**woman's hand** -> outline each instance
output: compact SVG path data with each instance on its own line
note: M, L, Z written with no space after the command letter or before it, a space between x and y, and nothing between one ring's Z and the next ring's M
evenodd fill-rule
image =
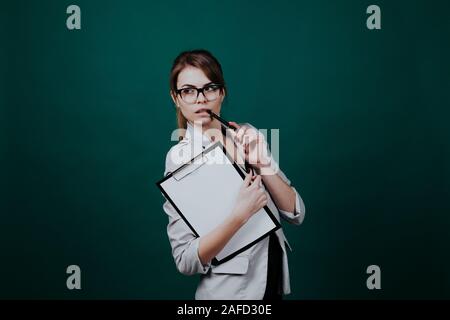
M275 174L277 171L270 167L273 165L272 161L264 135L256 129L246 125L241 126L234 122L230 122L230 124L236 127L236 131L232 133L232 138L239 148L241 152L245 157L245 159L253 168L257 169L257 172L265 175L270 174Z
M268 198L264 189L261 184L261 175L255 176L250 172L246 176L238 195L233 212L234 215L242 220L244 224L253 214L257 212L267 204Z
M265 192L261 185L261 176L253 176L251 173L247 174L238 194L233 210L225 220L215 228L205 235L201 236L198 251L199 258L202 264L205 265L213 259L225 246L228 242L236 233L248 220L250 218L264 206L266 205L268 200Z

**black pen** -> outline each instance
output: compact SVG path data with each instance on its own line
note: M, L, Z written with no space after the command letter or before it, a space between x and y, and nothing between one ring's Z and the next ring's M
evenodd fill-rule
M237 130L237 128L229 123L230 122L226 121L222 118L210 110L206 110L210 115L210 116L215 118L219 121L226 127L231 129L235 131Z
M235 131L238 129L238 128L233 125L232 125L227 121L222 118L210 110L206 110L210 115L212 117L217 119L223 125L227 128L231 129ZM251 170L253 176L254 172L253 169L249 164L247 160L243 160L245 161L245 168L248 174L250 171Z

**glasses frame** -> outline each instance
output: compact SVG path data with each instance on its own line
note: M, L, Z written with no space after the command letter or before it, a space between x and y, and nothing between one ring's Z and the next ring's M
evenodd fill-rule
M198 99L200 92L208 102L214 101L218 98L212 99L214 100L209 100L206 96L204 92L204 90L211 87L215 87L219 90L221 90L223 89L223 85L211 83L212 84L208 84L201 88L193 87L187 87L180 89L178 89L175 91L177 95L181 96L180 97L185 103L192 104L196 103ZM190 103L185 101L182 96L181 93L184 89L195 89L197 93L196 97L194 101Z

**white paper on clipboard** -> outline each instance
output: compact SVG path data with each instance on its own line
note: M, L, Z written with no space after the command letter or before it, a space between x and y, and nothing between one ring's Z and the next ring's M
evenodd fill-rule
M232 211L238 194L243 182L243 178L239 172L240 168L227 157L221 142L217 142L202 153L197 159L175 171L158 183L160 188L168 199L175 207L195 233L201 236L207 234L221 223ZM253 215L237 232L217 256L216 259L219 264L256 243L271 231L279 228L277 221L266 206Z

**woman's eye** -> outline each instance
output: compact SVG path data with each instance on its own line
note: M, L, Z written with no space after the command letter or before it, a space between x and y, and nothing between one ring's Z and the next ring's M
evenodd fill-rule
M206 87L205 90L205 91L210 92L214 91L218 88L215 86L208 86L210 87Z
M182 92L184 94L192 94L194 93L194 89L190 88L186 88L188 89L183 89Z

